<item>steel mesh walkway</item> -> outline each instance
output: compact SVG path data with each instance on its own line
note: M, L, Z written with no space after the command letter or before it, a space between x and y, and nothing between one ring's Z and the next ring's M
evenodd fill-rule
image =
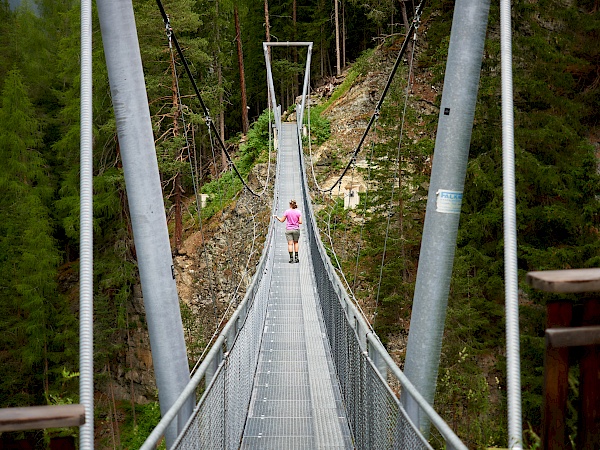
M245 449L300 449L353 448L348 423L332 361L331 354L320 314L309 246L305 235L300 238L300 264L290 263L284 231L286 225L278 224L274 239L275 252L273 272L264 329L254 387L241 447ZM300 199L302 195L295 124L285 124L282 128L278 159L281 171L286 177L279 177L279 197L277 201L277 211L280 217L287 208L290 199Z
M140 449L153 450L169 426L177 426L179 435L171 449L319 449L352 448L368 450L382 449L433 449L417 425L422 417L431 422L435 447L466 450L465 446L418 392L397 366L348 296L321 243L303 170L303 156L296 123L280 124L280 139L273 212L281 216L292 198L296 200L303 215L300 240L300 264L289 263L283 224L277 223L270 227L256 272L244 298L176 402L166 413ZM389 378L410 401L410 416L388 383ZM198 400L191 417L180 414L181 408L191 396Z

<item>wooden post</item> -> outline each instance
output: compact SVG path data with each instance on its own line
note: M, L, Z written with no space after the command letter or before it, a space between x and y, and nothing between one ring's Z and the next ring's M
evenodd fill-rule
M567 405L568 383L568 363L569 347L557 348L546 344L544 364L544 403L542 419L542 445L545 450L556 449L564 449L567 436L565 430L565 413ZM546 328L563 327L569 327L572 319L572 304L568 302L554 302L547 305L547 317Z
M583 352L580 363L580 405L578 421L578 430L576 444L576 449L591 450L600 448L600 345L589 345L583 348ZM600 298L589 299L585 302L582 323L583 326L600 324Z
M589 450L600 448L600 349L597 327L590 326L600 325L600 297L584 299L584 308L581 323L574 324L572 306L569 302L557 302L548 304L547 309L548 313L546 339L543 424L542 437L542 448L545 450L566 448L565 415L567 403L568 383L568 362L569 346L579 346L583 347L580 362L580 386L579 391L580 405L578 411L578 430L575 448ZM533 272L527 273L527 282L533 287L547 292L568 293L600 292L600 269L574 269L554 271ZM565 337L560 342L552 337L552 328L561 327L574 327L559 331Z

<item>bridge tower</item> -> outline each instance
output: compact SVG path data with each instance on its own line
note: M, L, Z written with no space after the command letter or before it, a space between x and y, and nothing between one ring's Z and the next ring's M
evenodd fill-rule
M163 416L175 402L189 381L190 377L167 225L161 188L153 134L132 4L131 0L99 0L97 4L119 140L120 145L143 295L161 411ZM178 416L178 423L174 423L166 432L167 446L171 445L193 410L193 399L189 400Z
M405 374L429 403L433 406L448 299L465 178L487 25L490 0L475 2L458 0L455 6L438 125L422 241L420 253L405 364ZM403 396L403 403L412 420L426 430L428 426L423 419L419 420L416 405L412 405L408 397Z

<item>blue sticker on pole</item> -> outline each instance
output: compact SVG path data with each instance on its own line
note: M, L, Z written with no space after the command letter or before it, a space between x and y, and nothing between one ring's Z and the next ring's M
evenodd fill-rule
M436 192L436 210L437 212L453 214L460 214L463 192L459 191L443 190L441 189Z

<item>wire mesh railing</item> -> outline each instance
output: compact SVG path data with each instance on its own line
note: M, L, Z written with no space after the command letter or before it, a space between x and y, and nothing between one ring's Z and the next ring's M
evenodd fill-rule
M224 348L219 351L213 363L218 365L214 374L204 375L208 385L184 429L173 446L176 449L237 449L243 432L253 386L255 370L258 358L257 349L260 345L266 314L266 305L269 295L270 278L272 271L264 267L257 288L249 302L249 308L241 328L235 331L231 330L234 342L229 351ZM272 261L268 254L267 261Z
M338 276L330 262L320 238L308 191L306 177L303 171L302 182L305 224L304 235L308 239L318 295L333 360L355 448L360 449L431 449L435 446L450 449L467 449L460 440L416 390L399 369L348 296ZM141 448L150 450L155 447L171 422L177 418L179 408L191 396L200 398L190 418L180 429L180 433L172 449L239 449L249 407L266 315L274 263L273 226L270 226L263 253L252 282L244 298L176 403L166 414ZM414 417L426 417L435 429L434 433L441 441L432 446L410 419L399 399L399 393L392 391L388 382L388 376L412 399L411 407L419 408ZM298 137L299 157L303 160L301 141ZM274 197L277 205L278 190L276 185Z
M321 240L312 206L306 174L303 169L302 177L303 199L306 222L305 228L310 247L313 266L324 320L335 365L356 449L428 449L432 447L409 417L398 397L391 389L387 381L388 376L393 377L412 400L411 405L419 409L413 417L426 417L436 429L436 435L442 436L440 446L447 449L467 449L451 429L422 397L394 362L360 312L348 296L343 285L330 261ZM305 167L301 136L302 123L298 122L297 133L301 167Z
M259 355L258 350L262 336L272 272L274 249L271 244L274 226L270 226L264 249L255 274L244 298L228 322L178 400L163 417L141 448L143 450L154 449L171 422L177 419L180 408L190 396L200 398L191 416L183 426L179 428L179 435L172 448L177 449L235 449L239 447L252 391L254 374Z

